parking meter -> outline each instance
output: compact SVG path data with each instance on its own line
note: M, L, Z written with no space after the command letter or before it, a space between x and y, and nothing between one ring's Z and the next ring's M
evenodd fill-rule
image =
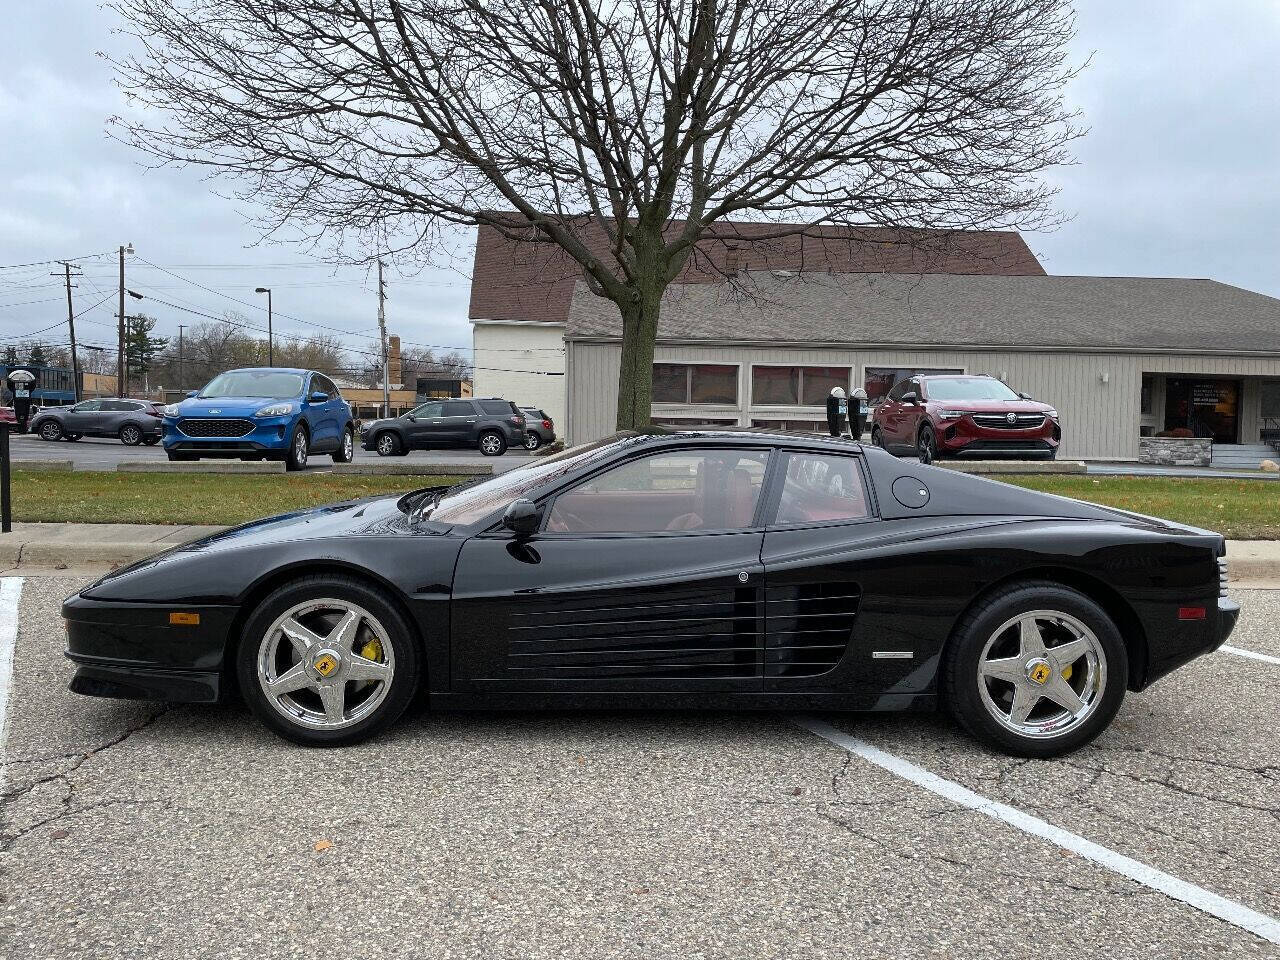
M17 432L26 433L31 408L33 388L36 377L30 370L16 368L9 371L6 377L7 382L13 395L13 403Z

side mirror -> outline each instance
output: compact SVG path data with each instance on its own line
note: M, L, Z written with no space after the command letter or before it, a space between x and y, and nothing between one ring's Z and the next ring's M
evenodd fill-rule
M1033 400L1033 397L1027 393L1019 392L1018 397L1023 400L1029 401Z
M411 413L406 414L406 418L411 422L416 422L417 418L415 414Z
M918 394L914 392L905 392L901 398L902 402L908 404L917 404L919 400Z
M505 512L502 519L503 526L521 536L529 536L536 533L540 522L540 518L537 506L531 500L524 498L519 498L510 503Z
M193 391L187 391L186 396L188 399L197 397L198 391L191 390Z
M320 391L315 391L310 394L309 399L310 403L324 403L329 400L329 396L327 393Z

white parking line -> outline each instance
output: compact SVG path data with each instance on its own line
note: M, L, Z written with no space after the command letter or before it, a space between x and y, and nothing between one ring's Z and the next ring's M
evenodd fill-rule
M17 635L19 602L24 580L20 577L7 577L0 579L0 762L4 759L5 745L7 741L7 712L9 691L11 686L13 661ZM4 787L6 780L4 768L0 764L0 790Z
M1228 653L1245 658L1253 659L1277 665L1280 665L1280 657L1264 654L1249 650L1227 645L1219 647L1220 652Z
M1280 944L1280 921L1109 849L1008 805L989 799L847 734L828 724L812 718L799 717L794 722L816 735L912 783L966 808L971 809L1073 852L1097 864L1276 944Z

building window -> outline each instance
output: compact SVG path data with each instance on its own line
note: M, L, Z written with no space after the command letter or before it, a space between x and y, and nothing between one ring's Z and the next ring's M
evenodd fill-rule
M1270 420L1280 420L1280 381L1263 381L1260 386L1261 400L1260 404L1261 408L1260 416Z
M756 406L823 406L832 388L839 387L849 392L851 380L851 370L847 367L796 366L792 367L772 366L753 366L752 371L752 404Z
M1141 379L1140 406L1140 413L1144 415L1151 415L1153 412L1153 397L1154 377L1150 375L1143 375Z
M653 369L653 391L652 398L654 403L738 405L738 368L731 365L655 363Z
M868 402L873 405L883 401L897 383L914 376L925 375L963 375L965 370L958 368L906 368L867 366L864 371L864 387L868 396Z
M810 432L814 433L827 434L829 430L826 421L786 419L752 419L752 426L756 428L789 431Z
M736 418L679 417L653 417L652 422L657 425L681 428L716 427L730 427L737 426L738 422Z

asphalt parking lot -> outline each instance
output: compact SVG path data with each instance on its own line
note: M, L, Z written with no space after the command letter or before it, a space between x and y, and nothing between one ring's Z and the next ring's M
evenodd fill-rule
M165 462L167 458L162 445L129 447L114 439L84 438L75 442L64 441L47 442L33 435L14 435L10 437L13 460L71 460L75 470L99 470L114 471L119 463L135 461ZM476 450L448 450L412 451L405 457L383 458L357 447L356 462L367 464L401 464L422 461L438 462L473 461L492 465L496 473L527 463L530 457L524 450L509 450L500 457L485 457ZM308 472L321 472L332 467L332 458L325 454L316 454L309 459Z
M1239 591L1245 612L1231 646L1272 660L1221 652L1202 659L1127 701L1114 726L1093 745L1062 761L1022 761L988 753L936 716L822 717L817 720L942 779L1225 899L1223 920L1034 834L973 810L826 740L781 714L414 715L381 740L341 751L306 751L274 738L238 707L198 708L92 700L70 694L57 604L84 581L31 577L22 584L7 719L0 929L11 957L961 957L1275 957L1280 947L1241 925L1280 917L1280 631L1280 592Z

